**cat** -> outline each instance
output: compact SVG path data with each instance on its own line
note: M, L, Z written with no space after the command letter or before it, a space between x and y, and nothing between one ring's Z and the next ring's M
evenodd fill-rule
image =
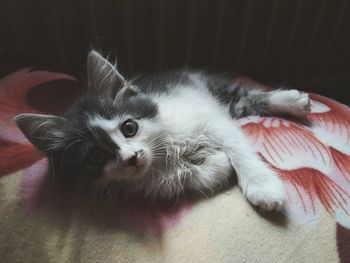
M202 193L210 192L228 184L230 178L236 173L239 186L245 196L253 205L268 210L282 210L286 201L284 187L276 172L260 159L234 119L250 115L274 115L287 114L299 118L305 118L310 111L310 100L308 94L294 90L285 90L265 91L247 88L234 82L229 78L200 71L182 70L151 75L143 75L135 79L127 80L118 72L117 67L93 49L88 55L87 64L87 91L63 116L59 116L24 113L14 117L17 125L32 144L50 160L52 171L56 176L78 181L84 180L100 185L117 182L118 188L129 194L138 193L148 198L172 199L191 191Z

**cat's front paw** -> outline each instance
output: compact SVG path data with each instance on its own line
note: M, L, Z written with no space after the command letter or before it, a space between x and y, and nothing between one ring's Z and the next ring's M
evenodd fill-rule
M280 211L283 209L286 202L285 191L284 187L279 178L271 178L269 181L261 183L250 183L245 190L245 195L248 200L254 205L259 207L267 211L273 211L271 210Z

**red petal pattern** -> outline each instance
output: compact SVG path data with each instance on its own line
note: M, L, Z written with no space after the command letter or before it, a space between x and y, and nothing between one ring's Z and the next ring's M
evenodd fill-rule
M264 118L250 117L240 120L241 126L265 161L271 165L279 174L284 182L289 197L290 209L289 213L303 218L310 217L314 220L318 209L319 203L342 224L350 226L350 111L346 106L318 95L312 94L312 112L309 116L310 125L306 126L275 117Z
M6 142L0 139L0 151L1 149L0 158L0 177L11 173L17 170L27 167L41 158L42 158L38 152L34 150L32 145L28 144L18 144Z
M340 171L344 177L349 183L350 185L350 156L346 155L335 149L331 148L331 151L334 162L337 167Z
M347 192L334 181L317 170L309 168L301 168L303 169L290 170L278 170L278 171L283 181L292 185L297 193L299 197L305 213L310 212L316 213L316 201L319 200L329 213L334 213L336 207L341 207L343 210L347 207L350 196ZM312 211L308 211L306 205L306 198L310 198L312 206ZM306 196L300 193L302 188L303 192L308 194Z
M260 118L253 122L247 123L242 126L243 131L251 138L254 145L267 161L269 163L275 167L288 170L302 168L306 166L311 168L318 169L323 172L329 172L332 162L328 147L324 145L308 130L294 123L283 119L272 117Z

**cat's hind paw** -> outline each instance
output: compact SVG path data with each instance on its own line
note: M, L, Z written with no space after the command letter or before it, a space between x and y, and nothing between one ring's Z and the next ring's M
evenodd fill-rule
M311 109L311 101L309 97L308 93L298 91L298 90L293 89L291 90L280 90L274 93L271 97L271 103L273 108L276 108L276 111L281 111L279 112L284 113L300 118L306 118L309 113L310 113Z

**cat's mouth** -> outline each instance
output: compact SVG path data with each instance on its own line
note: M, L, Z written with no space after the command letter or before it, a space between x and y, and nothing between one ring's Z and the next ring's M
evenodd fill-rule
M147 172L150 165L150 162L146 159L141 159L143 160L138 160L137 165L133 166L125 166L121 165L117 166L114 162L108 163L105 167L104 171L104 175L103 177L109 180L132 180L140 178L144 176Z

